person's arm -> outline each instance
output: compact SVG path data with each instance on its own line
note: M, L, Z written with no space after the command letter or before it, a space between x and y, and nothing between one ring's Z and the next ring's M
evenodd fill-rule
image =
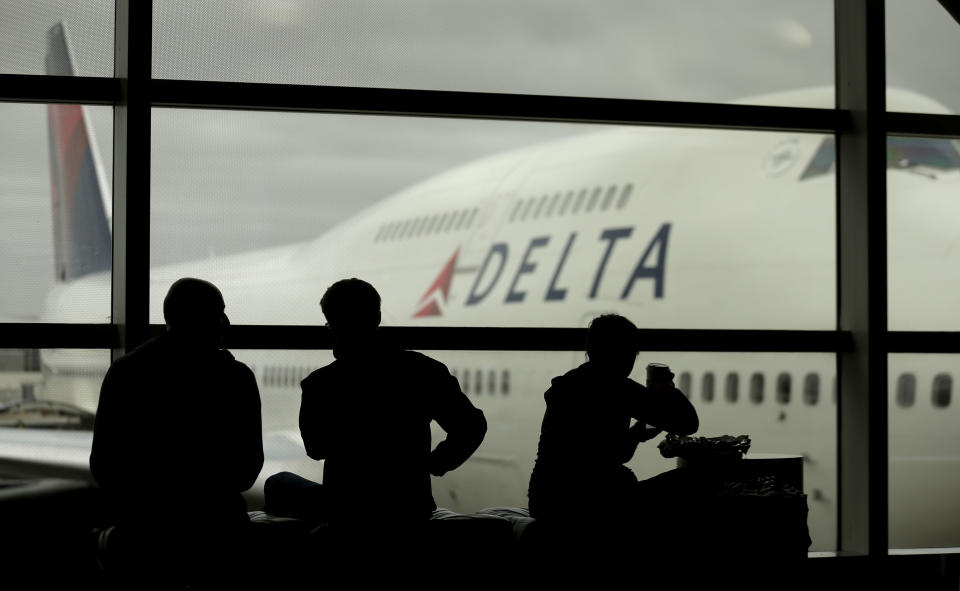
M299 426L307 456L315 460L323 460L328 457L330 450L330 430L324 425L324 421L329 415L329 409L322 408L322 393L315 387L313 378L315 374L310 376L301 382L302 393L299 417Z
M650 388L632 382L634 391L631 396L632 417L668 433L680 435L688 435L697 431L699 427L699 420L696 410L683 393L673 386L672 382Z
M97 410L95 417L92 445L89 462L92 475L101 488L114 488L118 483L118 477L123 473L123 461L121 456L129 447L130 442L124 441L123 426L123 413L119 406L122 402L122 394L119 390L121 380L118 375L119 371L114 364L107 372L102 382Z
M648 423L668 433L679 435L688 435L696 432L699 427L699 419L696 411L692 404L680 390L671 385L652 388L646 391Z
M464 393L460 390L459 383L442 364L438 364L443 374L433 386L434 392L430 393L433 399L433 418L448 435L432 450L429 460L429 472L435 476L440 476L458 467L469 458L482 442L486 432L487 424L482 411L474 407Z
M655 427L649 428L643 420L638 420L628 429L624 438L619 444L618 455L618 463L625 463L631 460L637 449L640 443L650 440L662 432L662 429Z

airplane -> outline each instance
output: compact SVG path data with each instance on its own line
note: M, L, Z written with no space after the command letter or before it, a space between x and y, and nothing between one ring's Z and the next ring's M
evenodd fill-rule
M322 321L317 303L325 288L340 278L356 276L371 282L382 293L384 325L437 326L583 326L599 313L617 312L647 328L727 328L830 329L835 328L835 151L833 135L612 126L602 130L491 155L444 172L386 198L309 242L153 268L150 275L150 322L162 322L160 303L171 282L186 275L207 279L221 288L234 324L298 324ZM836 387L834 354L641 353L633 378L642 381L646 361L666 362L701 415L701 435L750 434L754 451L802 454L813 551L836 548ZM524 506L549 380L584 361L583 352L442 351L428 353L446 364L468 396L487 415L489 430L483 445L464 466L433 482L437 504L463 513L490 506ZM951 359L943 356L895 355L890 358L890 425L891 547L950 546L960 541L960 525L941 516L960 514L960 443L950 405ZM953 196L960 186L960 154L952 141L891 137L888 144L891 329L898 321L920 330L952 316L935 269L951 268L958 256L949 227L959 208ZM110 199L83 106L49 106L57 285L48 297L44 322L102 321L110 316ZM333 359L329 351L238 351L233 353L257 373L263 405L266 466L248 497L253 506L262 498L263 478L283 468L320 481L322 467L305 456L296 426L300 378ZM0 430L0 468L88 477L89 432ZM44 351L44 396L94 412L108 354L61 349ZM830 100L834 90L826 86L745 99L748 104L820 105ZM51 73L72 72L67 36L61 24L49 32L47 64ZM907 90L888 90L889 109L948 113L935 101ZM675 467L647 442L629 464L641 479ZM170 401L157 401L171 413Z

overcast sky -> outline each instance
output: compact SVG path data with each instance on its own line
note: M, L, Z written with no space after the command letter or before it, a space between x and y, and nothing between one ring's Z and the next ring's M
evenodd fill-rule
M158 77L531 93L675 100L722 101L795 88L833 84L833 1L757 0L611 0L376 1L264 0L226 3L155 0L154 75ZM152 260L161 263L309 239L352 213L422 178L480 156L590 129L581 125L291 114L160 110L154 113ZM36 315L53 277L46 116L44 106L0 104L0 283L0 317ZM0 73L42 74L45 30L62 18L68 25L78 74L111 76L113 2L33 0L0 2ZM955 56L960 55L960 29L935 0L888 0L888 83L924 93L960 113L960 89ZM109 175L112 110L95 108L92 121Z

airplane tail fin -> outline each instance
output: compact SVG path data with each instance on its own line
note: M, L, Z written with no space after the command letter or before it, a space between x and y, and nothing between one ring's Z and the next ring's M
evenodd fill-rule
M52 104L47 107L48 113L53 225L55 252L55 273L58 281L70 280L92 273L110 270L112 253L111 228L109 221L110 205L96 144L83 105ZM50 75L73 76L74 72L66 28L62 22L53 26L47 34L46 72Z

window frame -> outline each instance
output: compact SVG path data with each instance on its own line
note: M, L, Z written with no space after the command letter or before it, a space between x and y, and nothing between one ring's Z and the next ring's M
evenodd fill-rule
M112 304L111 324L0 323L0 348L112 348L115 358L164 329L149 323L150 111L156 107L443 117L830 133L837 137L838 325L835 331L645 331L643 343L657 343L655 351L827 352L838 356L839 551L847 555L887 556L887 402L889 398L887 357L890 353L960 353L960 332L888 332L887 322L886 213L886 136L960 138L960 116L887 112L885 103L885 7L882 0L835 0L836 109L280 84L225 83L151 78L153 2L115 0L115 78L0 74L0 102L114 106L114 217ZM405 347L437 350L581 350L584 329L525 328L389 328L393 338ZM232 326L226 345L232 348L325 349L333 346L324 326ZM398 225L397 240L421 235L406 224ZM477 213L464 211L457 220L457 230ZM888 392L882 400L869 400L868 391ZM582 189L571 213L576 213L584 194Z

